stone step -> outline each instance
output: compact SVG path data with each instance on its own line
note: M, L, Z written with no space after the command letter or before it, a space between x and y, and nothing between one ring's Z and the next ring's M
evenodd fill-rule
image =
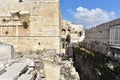
M5 73L0 76L0 80L17 80L17 79L22 72L24 72L27 68L27 64L25 63L14 63L14 64L9 67L8 66L5 70L7 71Z
M17 80L33 80L33 75L29 74L24 74L20 76Z

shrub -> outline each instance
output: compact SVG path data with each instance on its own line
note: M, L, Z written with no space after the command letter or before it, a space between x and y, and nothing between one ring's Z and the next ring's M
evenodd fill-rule
M21 23L23 24L24 29L27 29L28 27L28 23L26 22Z
M3 19L2 22L6 22L6 19Z
M19 17L17 18L20 18L20 14L21 13L17 12L14 14Z

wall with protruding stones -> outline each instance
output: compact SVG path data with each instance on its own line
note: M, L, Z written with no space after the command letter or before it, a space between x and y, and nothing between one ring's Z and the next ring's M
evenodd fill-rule
M23 2L19 2L19 0L0 0L0 14L4 13L5 14L9 14L8 16L0 15L0 24L3 23L2 21L3 18L7 19L11 22L5 23L4 22L5 26L0 25L0 42L8 43L14 46L16 51L26 51L30 49L32 50L45 49L54 49L57 51L55 52L60 52L60 25L61 27L60 21L61 23L60 7L59 0L23 0ZM15 13L13 12L17 12L29 15L28 20L28 28L26 29L22 28L23 25L19 26L17 26L21 19L20 17L17 21L11 21L13 18L11 14L11 13ZM8 31L8 34L3 36L2 34L6 32L4 31ZM12 25L14 24L8 24L10 23L14 23L15 26ZM9 25L11 26L8 26Z

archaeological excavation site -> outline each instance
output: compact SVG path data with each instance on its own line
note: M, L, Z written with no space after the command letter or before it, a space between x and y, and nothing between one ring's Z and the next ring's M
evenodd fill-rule
M120 80L120 19L116 19L96 26L91 28L87 29L81 24L76 24L62 18L60 0L0 0L0 80Z

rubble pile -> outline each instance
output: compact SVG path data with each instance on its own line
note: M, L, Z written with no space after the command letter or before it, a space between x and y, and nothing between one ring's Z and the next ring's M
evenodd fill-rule
M40 51L36 51L20 52L16 52L15 55L14 59L13 59L6 61L0 61L0 80L80 80L78 74L73 66L72 60L68 61L69 60L63 61L62 62L61 57L58 56L54 50L40 50L42 51L38 50Z
M76 71L73 65L73 64L72 60L68 61L63 62L62 66L61 64L61 69L60 73L61 75L60 80L80 80L79 75Z

